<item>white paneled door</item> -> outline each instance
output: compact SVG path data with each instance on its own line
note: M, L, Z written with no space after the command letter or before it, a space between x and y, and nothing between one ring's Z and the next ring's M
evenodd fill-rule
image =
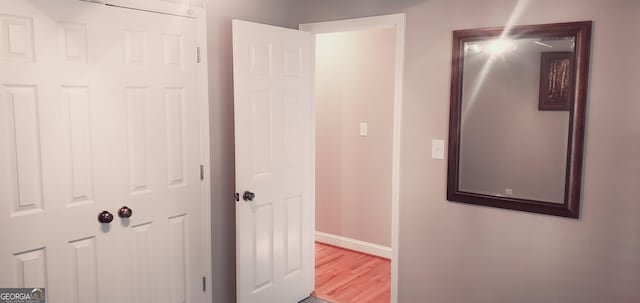
M70 0L2 0L0 7L0 287L46 287L47 302L58 303L203 302L202 278L205 272L202 242L199 118L197 97L196 26L193 19ZM98 213L108 211L114 219L109 223L98 223Z
M314 148L312 86L313 37L310 33L241 21L233 20L233 45L235 100L236 187L239 200L236 205L237 277L237 294L239 303L294 303L306 298L312 292L314 284L313 236L314 230Z

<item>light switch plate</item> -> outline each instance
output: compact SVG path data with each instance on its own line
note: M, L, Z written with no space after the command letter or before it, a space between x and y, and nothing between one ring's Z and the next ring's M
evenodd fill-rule
M360 125L360 136L366 137L367 135L368 137L368 123L364 122L361 122Z
M434 159L438 159L443 160L444 158L444 148L445 150L444 140L438 139L433 139L432 142L432 158Z

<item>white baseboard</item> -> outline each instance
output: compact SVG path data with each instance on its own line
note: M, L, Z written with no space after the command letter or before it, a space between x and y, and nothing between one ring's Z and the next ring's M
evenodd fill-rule
M315 233L317 243L318 242L324 243L343 248L368 254L377 256L388 259L391 259L391 248L389 247L371 243L335 235L317 231Z

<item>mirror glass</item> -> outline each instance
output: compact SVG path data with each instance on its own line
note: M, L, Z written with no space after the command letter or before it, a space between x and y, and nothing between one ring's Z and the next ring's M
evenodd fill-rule
M453 31L453 40L449 134L447 200L451 201L575 218L579 218L589 66L592 21L574 22L460 30Z
M464 53L461 104L459 171L458 187L460 191L558 203L563 203L564 196L570 113L568 107L548 109L540 106L541 98L548 98L560 103L571 96L570 88L573 83L573 64L575 41L574 37L545 37L512 39L498 38L467 42L463 46ZM549 55L559 58L554 62L549 62Z

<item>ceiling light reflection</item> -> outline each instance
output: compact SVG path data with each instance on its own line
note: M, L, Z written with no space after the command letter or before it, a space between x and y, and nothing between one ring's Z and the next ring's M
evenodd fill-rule
M507 53L514 51L517 47L517 45L512 39L500 38L492 41L487 44L486 51L489 53L493 55L499 55Z

